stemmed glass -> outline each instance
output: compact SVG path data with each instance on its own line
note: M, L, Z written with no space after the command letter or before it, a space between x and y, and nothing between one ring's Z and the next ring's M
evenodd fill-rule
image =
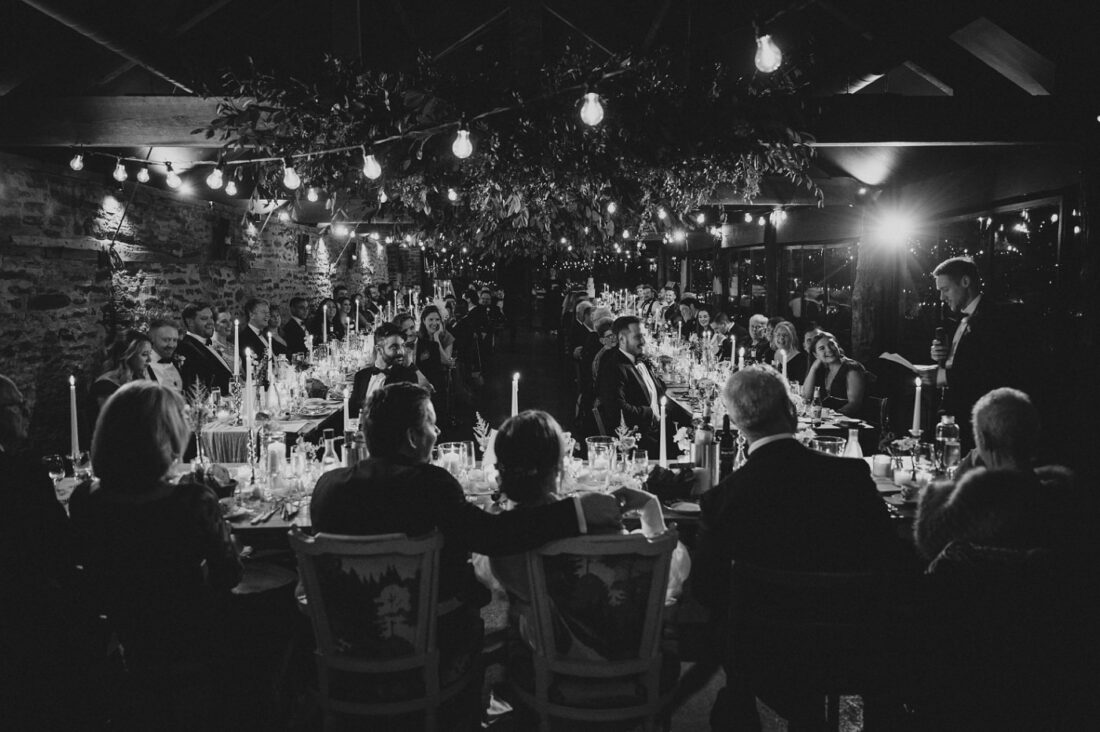
M78 482L91 479L92 477L92 468L90 456L87 451L82 451L78 455L73 457L74 471L74 476Z
M46 468L49 475L55 486L65 475L65 465L62 456L54 454L42 458L43 464Z

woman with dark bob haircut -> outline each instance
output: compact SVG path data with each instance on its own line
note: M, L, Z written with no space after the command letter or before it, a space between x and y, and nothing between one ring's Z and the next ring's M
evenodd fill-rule
M194 663L207 668L222 646L219 629L225 626L221 605L241 578L242 567L214 491L204 485L183 481L175 484L169 480L170 471L187 445L190 434L181 395L150 380L128 382L110 396L98 418L92 442L92 462L96 480L76 486L69 507L79 554L105 613L123 647L126 663L138 682L158 680L166 669Z
M832 334L823 332L813 339L811 347L811 355L815 360L808 370L802 389L802 396L807 403L812 399L815 388L822 388L824 396L824 406L831 408L844 415L852 417L858 416L862 408L868 381L867 371L859 362L847 357Z

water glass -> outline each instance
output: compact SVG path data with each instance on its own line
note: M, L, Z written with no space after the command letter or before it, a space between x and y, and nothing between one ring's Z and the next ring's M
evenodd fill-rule
M649 458L646 450L638 448L633 451L632 458L632 466L633 464L632 474L642 478L647 477L649 470Z
M453 475L457 477L465 470L466 456L466 447L464 442L447 442L441 443L437 446L440 452L440 466L447 470Z
M476 458L476 450L474 441L465 441L462 443L464 446L464 468L467 470L472 470L477 467Z
M846 439L839 437L824 436L822 437L816 437L812 439L810 444L811 448L828 455L840 456L843 455Z

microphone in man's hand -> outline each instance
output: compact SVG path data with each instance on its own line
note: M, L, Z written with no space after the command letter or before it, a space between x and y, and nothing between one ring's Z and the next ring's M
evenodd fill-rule
M946 343L947 338L945 329L942 327L936 327L934 335L934 340L941 344L941 345ZM946 359L942 359L938 362L940 366L944 366Z

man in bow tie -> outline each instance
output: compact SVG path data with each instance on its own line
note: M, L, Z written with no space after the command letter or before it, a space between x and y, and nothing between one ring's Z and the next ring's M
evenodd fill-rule
M349 402L349 408L352 414L359 414L370 396L376 391L386 385L403 382L417 384L431 391L430 383L419 370L407 364L405 353L405 336L402 330L392 323L384 323L374 331L375 345L375 361L372 365L358 371L355 376Z
M245 349L250 349L255 360L259 361L265 357L267 350L267 342L265 331L269 324L270 310L269 302L254 298L247 301L245 305L245 312L248 324L240 330L240 341L237 345L240 352L243 365L246 356Z
M292 359L295 354L306 353L306 326L305 321L308 315L308 301L302 297L294 297L289 302L290 318L284 328L284 335L287 345L287 349Z
M224 395L228 395L232 371L230 365L216 348L213 339L215 324L212 307L205 302L189 304L182 312L185 332L178 345L177 352L184 360L180 368L184 384L188 389L197 381L209 389L218 388Z
M164 319L154 319L150 324L148 334L154 350L154 357L147 368L149 378L182 394L184 381L177 365L175 358L179 337L178 329L174 322Z
M940 366L936 375L937 386L945 389L942 409L948 414L955 416L960 429L963 452L974 447L971 425L971 410L980 397L997 387L1022 387L1019 367L1021 363L1020 354L1011 354L1009 347L1014 341L1008 334L1020 331L1019 322L1003 306L982 295L980 273L974 261L967 257L954 257L940 263L933 272L936 286L942 300L951 311L961 316L953 334L947 341L933 340L930 351L931 358Z
M659 401L665 394L665 385L642 358L645 341L640 328L640 320L634 316L621 316L613 322L612 329L616 335L618 348L601 358L596 387L597 406L606 429L612 429L624 421L628 427L635 428L641 433L640 447L657 455L661 439L670 440L673 422L691 426L691 415L675 401L670 400L666 407L666 435L661 435L659 429Z

